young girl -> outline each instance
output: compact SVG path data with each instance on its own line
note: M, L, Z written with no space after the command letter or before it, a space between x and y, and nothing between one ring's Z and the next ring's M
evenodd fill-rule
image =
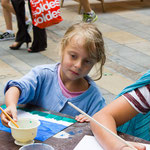
M99 75L97 79L100 79L102 75L102 68L105 62L106 57L105 56L104 44L101 32L92 24L84 23L79 23L70 27L65 34L61 42L61 63L50 65L44 65L33 68L31 71L19 80L10 80L7 84L5 88L5 92L6 112L13 117L14 120L17 121L17 112L16 108L17 104L23 104L30 103L44 108L48 110L59 112L73 116L79 115L80 113L67 104L68 100L91 116L99 110L105 106L105 101L100 92L99 89L95 83L88 75L93 66L98 63L100 64L99 69ZM2 113L1 117L3 124L7 126L8 120ZM81 121L87 120L81 116Z

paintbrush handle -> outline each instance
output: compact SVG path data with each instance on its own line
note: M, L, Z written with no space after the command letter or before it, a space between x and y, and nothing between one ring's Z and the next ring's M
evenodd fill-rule
M130 147L134 150L138 150L126 141L117 135L107 128L98 122L98 121L91 117L83 111L70 102L67 103L82 114L84 115L91 120L97 124L108 132L114 136L118 139L122 141L124 143Z
M13 119L0 107L0 109L7 118L18 128L19 128L19 127Z

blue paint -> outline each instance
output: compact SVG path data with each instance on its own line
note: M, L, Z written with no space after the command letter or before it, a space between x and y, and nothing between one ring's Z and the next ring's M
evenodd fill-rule
M59 124L55 123L42 120L40 120L41 123L39 127L38 128L37 135L35 139L40 141L44 141L56 134L66 128L68 126L66 126ZM0 130L5 131L10 133L12 131L10 130L12 129L8 128L1 123L1 118L0 120ZM1 110L0 112L1 114ZM64 136L63 134L62 136Z
M72 131L68 132L70 135L74 135L76 134Z
M71 134L69 135L74 135L78 133L82 133L82 130L80 130L76 132L71 131L67 133Z
M82 130L79 130L78 133L82 133Z
M62 136L64 136L64 134L59 135Z
M55 123L42 120L40 120L41 123L39 127L38 128L37 135L35 139L40 141L44 141L56 134L66 128L68 126L64 125ZM68 122L72 122L72 124L74 119L67 118L65 117L61 117L54 115L51 114L51 119L52 118L56 120L62 120ZM0 130L8 132L11 132L11 129L6 127L1 123L1 118L0 120ZM74 132L70 132L70 135L74 135L75 134ZM59 135L62 137L67 136L64 134ZM47 113L43 114L45 113L40 113L41 116L42 114L42 116L46 114ZM3 105L3 107L4 109L6 105ZM29 122L32 123L32 121ZM50 117L50 114L48 114L49 115ZM1 114L1 110L0 112ZM35 114L35 111L34 112ZM37 111L36 112L37 114Z

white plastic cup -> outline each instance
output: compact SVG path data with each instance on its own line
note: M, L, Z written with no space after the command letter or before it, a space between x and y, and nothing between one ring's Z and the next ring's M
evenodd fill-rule
M29 144L24 146L19 149L20 150L53 150L55 149L51 146L47 144L41 143L36 143L32 144Z
M29 144L34 143L34 138L36 137L37 133L37 129L40 124L40 121L36 120L37 119L27 118L20 118L17 123L19 126L19 128L18 128L11 122L9 122L9 125L11 129L11 133L14 139L15 139L14 143L15 141L15 144L20 145L25 145Z

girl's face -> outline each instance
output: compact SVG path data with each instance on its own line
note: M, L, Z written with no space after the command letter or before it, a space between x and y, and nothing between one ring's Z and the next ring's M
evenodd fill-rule
M89 72L93 66L96 62L90 58L86 50L83 46L84 42L84 40L82 36L77 35L73 37L69 43L65 48L62 53L61 70L61 75L62 79L67 81L70 80L74 81L75 80L85 77Z

